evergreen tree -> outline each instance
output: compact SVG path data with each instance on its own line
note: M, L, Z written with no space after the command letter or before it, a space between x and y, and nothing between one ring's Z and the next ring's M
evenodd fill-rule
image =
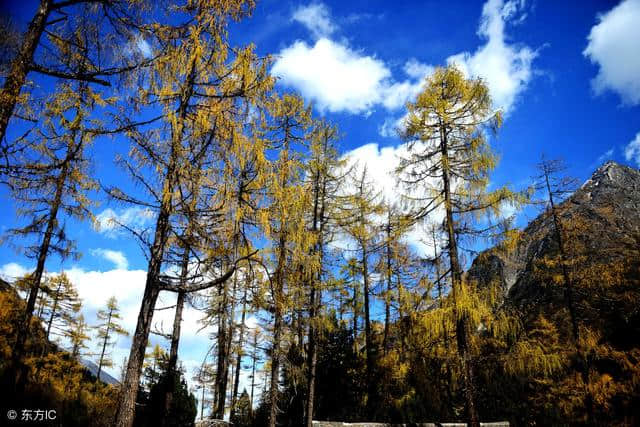
M73 358L78 358L83 355L83 350L90 348L84 343L91 338L88 334L89 326L84 320L84 316L81 314L76 317L72 318L68 329L64 331L64 335L69 341L71 345L71 353Z
M100 355L98 361L98 369L96 377L100 381L100 374L103 367L109 367L113 365L113 361L110 359L109 352L110 347L116 343L117 339L113 337L118 335L129 336L128 332L118 323L122 320L118 307L116 297L111 297L107 302L105 309L97 311L97 317L100 323L94 327L97 333L99 347L98 351Z
M300 98L290 95L281 97L273 97L267 107L271 116L264 126L265 137L270 141L270 148L277 150L277 157L272 164L267 188L270 200L261 220L267 236L271 239L270 259L273 273L269 275L267 284L271 288L268 308L273 316L270 358L271 369L269 383L269 427L275 427L278 413L279 385L281 362L283 355L287 353L283 347L285 335L285 316L298 308L293 305L294 298L300 293L301 274L300 267L308 260L308 251L313 242L314 236L305 232L305 213L309 204L309 194L301 183L301 178L304 171L300 151L295 150L296 146L307 144L307 134L311 116L310 110Z
M246 389L244 389L239 398L233 415L230 419L230 421L234 426L245 427L252 427L253 420L252 419L252 412L253 412L249 395Z
M48 319L46 323L46 337L49 338L53 327L53 334L60 336L64 336L66 331L70 330L81 308L81 303L77 291L65 273L47 278L45 284L50 292L46 293L48 301L43 302L42 316Z
M174 427L192 425L196 417L197 411L197 401L194 395L189 392L182 370L178 367L172 372L169 367L169 355L157 344L150 354L148 363L144 370L144 375L146 388L145 392L141 394L138 402L142 409L136 412L134 425L138 426L157 425L163 425ZM166 392L166 387L172 387L172 398L167 409ZM176 375L178 380L171 379L170 375Z
M479 425L478 409L476 404L477 390L471 346L471 330L476 327L478 316L474 305L475 299L466 297L471 295L469 286L464 283L462 274L464 266L461 256L459 241L466 235L478 235L481 227L473 228L473 217L485 212L497 213L502 203L512 202L517 196L505 187L491 192L487 191L489 172L496 166L496 156L492 153L485 134L485 129L496 131L502 123L501 113L493 111L488 88L481 79L468 79L454 66L436 69L426 80L424 89L419 93L415 102L408 103L408 115L406 120L407 156L402 158L397 171L404 186L412 192L406 199L415 207L414 215L416 219L423 219L432 213L444 214L444 238L446 243L451 283L451 297L454 302L455 331L457 348L464 384L468 420L473 427Z
M27 327L34 312L47 260L52 254L64 259L70 256L78 256L74 242L67 235L64 219L69 218L80 220L91 218L90 208L92 204L86 194L98 186L88 174L89 160L86 156L86 149L96 135L102 131L100 124L89 118L91 111L98 105L106 105L107 101L103 99L100 93L92 90L84 84L79 85L65 84L60 87L56 96L47 101L42 115L43 119L38 128L31 136L32 140L27 149L21 150L19 158L16 162L21 167L11 169L5 176L13 198L18 206L18 213L29 221L26 226L9 230L9 237L35 237L32 244L24 249L26 256L36 259L36 267L31 277L29 293L21 327L16 332L16 343L13 355L16 377L14 381L20 389L25 379L19 366L23 353L22 347L28 334Z
M383 207L378 193L372 189L366 166L360 171L355 171L350 184L353 189L352 194L348 194L343 201L343 211L341 215L340 224L347 235L355 241L358 261L357 270L362 280L362 294L364 310L364 324L365 348L368 384L373 386L374 352L371 309L372 303L373 282L371 277L380 247L380 226L377 216L383 214ZM353 319L355 325L358 319ZM354 304L356 299L354 294Z
M305 424L311 427L314 413L316 374L316 367L319 349L318 344L319 337L325 327L322 309L323 291L329 287L328 272L328 247L336 233L338 214L338 194L342 188L344 177L341 173L346 161L339 159L337 145L338 132L336 128L323 121L315 123L311 138L311 153L306 165L307 169L307 184L310 188L312 200L310 205L309 222L306 229L315 236L315 243L310 250L310 254L314 259L314 263L308 263L303 267L308 285L308 315L306 375L307 388L305 397L306 405L303 412L306 416Z
M236 109L242 101L259 96L272 85L272 79L267 76L265 64L256 57L251 48L229 49L226 28L228 20L244 18L251 10L254 3L241 0L226 2L201 1L176 5L173 16L185 19L154 26L154 43L160 56L149 71L149 85L141 85L135 99L137 108L148 108L150 104L162 109L162 126L157 130L129 132L133 143L133 162L124 162L124 166L134 178L144 185L153 201L146 202L127 195L117 189L110 190L111 196L119 200L145 206L153 205L157 212L156 222L149 248L149 260L144 294L128 361L127 374L115 424L120 427L129 427L132 423L145 346L151 329L151 320L160 289L177 292L183 286L161 278L172 231L171 219L178 211L180 184L194 175L194 169L203 164L200 157L218 155L224 148L215 144L233 139L245 116ZM232 276L238 260L230 259L231 266L219 279L200 284L186 292L200 290L222 284ZM212 271L219 271L221 256L214 245L207 251L212 259L208 267ZM214 168L210 176L212 184L218 180ZM145 168L152 180L139 170ZM221 242L215 232L213 241Z

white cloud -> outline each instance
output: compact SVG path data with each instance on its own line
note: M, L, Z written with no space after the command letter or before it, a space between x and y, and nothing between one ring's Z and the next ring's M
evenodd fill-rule
M14 262L3 265L0 269L0 277L7 281L12 282L17 279L22 277L32 271Z
M88 324L96 325L96 311L104 308L108 299L113 295L117 298L122 318L121 324L130 334L134 333L142 299L147 271L119 269L104 271L88 271L78 267L63 270L76 287L83 303L82 312ZM210 343L207 335L216 329L208 328L199 332L202 326L200 320L202 313L187 304L184 309L179 357L185 361L202 359L208 350ZM124 357L128 356L132 338L119 337L117 344L113 350L112 356L115 366L106 370L115 378L119 378L120 366ZM174 314L173 309L155 311L151 325L159 328L161 324L165 332L171 332ZM11 263L0 266L0 275L9 279L22 276L30 270L16 263ZM156 308L175 305L177 294L169 292L161 292ZM153 334L150 338L153 344L157 343L168 349L169 342ZM86 343L95 351L96 340ZM256 319L249 317L247 324L254 325ZM190 375L186 375L187 381L191 380Z
M403 68L404 72L409 76L420 81L422 81L425 77L429 75L434 71L434 67L432 65L424 64L420 62L414 58L410 58L405 64Z
M634 161L639 168L640 166L640 132L638 132L633 140L625 147L624 153L626 161Z
M363 55L344 45L322 37L312 47L303 41L298 41L281 51L271 71L273 75L281 78L284 83L297 89L306 97L315 101L320 110L328 110L332 112L345 111L356 114L369 111L382 100L382 92L385 87L385 81L390 77L391 73L384 63L374 57Z
M597 162L599 164L605 161L606 160L613 158L614 148L611 148L604 153L598 157Z
M128 260L122 252L108 249L97 248L91 250L90 253L94 256L100 257L105 259L113 263L116 269L126 270L128 267Z
M432 71L433 67L418 62L414 59L409 60L403 69L410 78L396 83L391 78L391 72L384 62L373 56L366 55L345 45L326 38L320 38L312 47L303 41L297 41L291 46L284 49L280 52L271 72L286 84L300 91L302 95L314 101L320 110L334 112L345 111L354 114L369 113L379 104L389 110L394 110L403 106L420 91L424 77Z
M95 216L94 229L99 232L104 234L109 237L114 238L121 234L122 230L121 225L137 230L149 224L154 217L154 213L151 209L138 207L132 207L121 210L117 212L110 208L104 210Z
M508 23L519 23L525 16L520 14L524 2L516 1L489 0L484 4L478 34L481 38L486 39L486 43L478 48L474 53L464 52L451 56L447 59L447 63L455 63L467 76L480 77L486 81L496 108L501 108L506 113L512 111L518 96L525 90L532 77L532 62L536 56L536 52L526 46L513 45L506 42L505 28Z
M336 26L332 21L328 7L322 3L315 3L304 6L301 6L295 10L292 16L292 20L300 23L309 29L315 38L327 37L337 30Z
M137 38L136 42L136 46L141 53L142 53L145 58L150 58L152 55L151 47L147 41L141 36Z
M591 28L588 38L588 44L582 54L600 67L598 73L592 81L592 86L596 94L601 94L607 90L611 90L617 93L625 104L636 105L640 103L640 57L638 53L640 42L640 0L625 0L606 13L598 17L599 23Z
M299 40L280 52L271 72L286 85L300 91L303 96L315 102L320 111L340 112L344 111L353 114L368 114L378 105L390 110L401 108L419 92L425 77L432 73L434 67L412 58L405 63L403 71L406 76L402 78L394 78L390 68L385 62L375 56L349 46L346 41L337 41L327 38L333 31L314 30L318 38L312 46ZM464 52L449 56L447 63L456 63L466 75L484 78L488 84L496 106L507 112L512 110L519 94L525 90L532 76L532 63L537 53L528 47L506 43L505 25L521 23L524 18L523 2L514 0L505 3L501 0L489 0L483 8L478 35L487 42L472 53ZM312 21L317 23L332 22L328 10L323 6L315 5L314 14L322 17ZM307 11L303 16L311 16L310 7L299 9Z

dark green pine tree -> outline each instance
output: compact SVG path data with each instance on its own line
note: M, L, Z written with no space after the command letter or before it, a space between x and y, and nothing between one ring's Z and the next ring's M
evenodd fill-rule
M154 426L177 427L193 425L197 414L197 399L188 389L184 376L184 370L180 368L170 371L168 354L157 347L153 353L153 360L145 369L144 375L148 380L147 384L148 390L139 389L137 404L139 408L136 412L134 426ZM169 409L165 411L165 400L166 388L173 386L173 396ZM176 375L175 379L171 381L169 375Z

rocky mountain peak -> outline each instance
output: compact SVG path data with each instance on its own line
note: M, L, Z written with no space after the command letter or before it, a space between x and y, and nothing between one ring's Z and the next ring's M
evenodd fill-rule
M609 160L599 167L581 187L559 205L561 220L569 226L580 219L585 228L583 239L588 243L595 256L611 243L640 235L640 171ZM493 248L485 251L477 257L468 273L471 280L477 280L480 285L497 281L502 284L506 297L520 299L529 292L532 267L537 260L557 250L555 243L553 223L547 213L543 212L525 228L515 249L508 253Z
M640 172L636 169L622 165L614 161L607 161L596 170L592 175L580 188L574 196L580 196L580 193L586 193L587 197L591 198L598 195L602 195L606 196L608 191L627 191L632 193L640 190Z

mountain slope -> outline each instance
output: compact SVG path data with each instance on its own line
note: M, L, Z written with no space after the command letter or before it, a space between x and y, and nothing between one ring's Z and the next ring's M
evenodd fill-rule
M571 238L579 240L584 244L583 250L590 252L593 256L614 258L622 256L620 249L624 247L633 248L640 248L640 171L611 161L604 164L571 196L558 206L562 223L568 230L579 221L582 229L572 234ZM546 256L557 254L552 217L544 212L528 225L523 231L515 250L507 253L494 248L481 253L474 262L468 273L470 278L478 281L481 285L496 281L500 283L508 300L512 302L522 302L535 296L537 290L533 274L534 266Z

